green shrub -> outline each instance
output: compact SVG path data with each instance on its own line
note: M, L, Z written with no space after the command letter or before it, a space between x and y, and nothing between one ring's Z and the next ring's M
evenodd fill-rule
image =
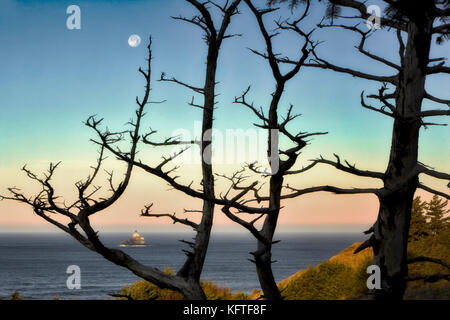
M157 286L145 280L140 280L130 285L130 287L122 286L121 293L122 297L118 299L126 300L130 298L134 300L184 300L185 298L181 293L168 289L161 289ZM208 300L247 300L248 296L244 292L240 291L233 294L229 288L219 286L210 281L201 281L201 285ZM163 271L169 274L174 273L169 267Z
M248 300L248 295L241 291L239 291L233 294L229 288L223 287L216 284L210 281L201 281L201 285L205 293L207 300Z
M183 300L184 296L180 293L169 289L162 289L157 286L156 285L145 280L140 280L135 282L128 287L125 286L121 288L121 295L124 297L118 298L124 300L130 299L135 300ZM163 271L168 274L175 274L170 268L167 268Z
M23 300L22 296L21 298L18 291L16 289L10 296L10 300Z

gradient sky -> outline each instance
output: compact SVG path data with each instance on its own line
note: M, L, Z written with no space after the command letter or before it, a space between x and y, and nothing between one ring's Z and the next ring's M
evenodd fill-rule
M37 172L44 172L49 162L63 161L54 181L59 195L71 200L75 194L73 183L87 175L96 158L96 147L88 141L95 135L81 123L91 114L101 115L110 128L121 129L134 113L136 95L142 96L144 84L137 68L145 63L147 38L151 34L153 38L153 80L162 72L198 86L202 86L206 48L199 29L169 17L181 15L189 16L195 11L182 0L139 0L119 1L1 0L0 8L0 193L5 195L7 186L19 186L30 195L38 189L19 170L24 163ZM375 92L380 84L324 70L304 69L288 84L282 103L283 109L294 103L296 112L302 114L291 129L306 131L328 131L329 135L315 138L302 154L299 166L320 155L331 157L334 151L360 168L384 171L389 154L392 120L363 108L359 104L361 91ZM231 102L249 85L253 84L248 99L266 107L274 85L269 68L264 60L252 54L247 48L265 49L253 17L243 5L242 14L233 19L230 31L244 35L224 42L218 66L218 100L215 126L219 129L249 129L256 120L250 112ZM378 209L375 197L370 195L346 196L318 193L286 202L280 221L281 230L360 230L374 221ZM130 186L123 197L111 208L93 218L95 226L107 230L174 230L167 221L138 217L143 204L154 202L155 212L182 212L183 208L198 208L200 203L168 188L167 184L136 169ZM162 138L177 130L193 130L195 121L201 120L201 111L187 106L193 92L172 84L153 81L152 86L152 100L168 100L165 104L151 105L144 124L157 130ZM353 33L337 30L316 30L313 39L325 41L318 49L319 54L335 63L378 74L390 74L393 70L358 55L354 47L359 40ZM419 160L443 171L450 171L449 127L432 127L421 132ZM3 200L0 204L0 231L54 230L24 206ZM380 186L377 182L340 173L328 167L320 166L301 177L290 178L289 183L299 187L323 184L332 184L344 187ZM369 50L396 62L397 48L394 34L381 31L369 39ZM277 51L295 58L302 43L292 34L277 37L275 43ZM427 79L427 88L432 94L450 99L449 78L437 75ZM66 25L66 9L71 3L81 7L81 30L67 30ZM153 164L171 149L156 150L142 147L140 157ZM199 178L199 165L188 164L179 169L185 181ZM306 22L305 29L311 29L320 19L324 7L317 4ZM237 228L218 211L216 217L216 224L223 230ZM432 57L449 56L450 44L432 47ZM139 34L144 42L137 48L130 47L126 41L131 34ZM107 169L115 169L119 178L124 166L110 158L105 164ZM445 183L424 177L423 182L445 191ZM268 25L274 19L292 14L285 8L266 19ZM228 165L216 165L216 172L228 172L236 167ZM447 119L434 118L439 122L448 123ZM420 193L426 199L431 195ZM101 178L96 184L104 184Z

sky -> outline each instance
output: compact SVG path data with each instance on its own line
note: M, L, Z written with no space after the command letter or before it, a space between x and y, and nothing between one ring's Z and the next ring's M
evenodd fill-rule
M184 131L194 137L201 117L201 110L187 106L193 95L191 91L171 83L156 82L161 72L197 86L202 86L205 64L206 46L197 27L170 18L174 16L191 16L195 11L183 0L107 0L73 1L1 0L0 8L0 194L6 194L6 187L17 186L30 195L40 190L19 169L25 164L38 173L46 171L49 163L63 161L53 180L58 194L68 201L75 196L75 182L86 177L96 160L97 148L89 140L95 137L93 132L82 124L91 114L101 116L110 129L124 130L126 122L134 115L136 95L142 96L144 83L137 69L145 65L147 38L152 35L153 65L151 101L168 100L163 104L151 104L144 120L144 129L153 128L160 138ZM302 151L298 166L307 165L310 160L322 155L329 158L335 153L364 169L384 171L389 155L392 121L386 117L363 108L359 105L361 91L376 92L380 84L329 71L304 68L287 86L280 105L285 110L292 102L296 113L303 114L292 125L292 130L311 131L328 131L328 135L317 137ZM233 17L229 33L243 33L240 37L225 40L220 55L217 75L218 91L215 127L218 139L224 138L223 158L235 150L225 141L227 130L245 130L260 137L252 124L258 121L249 111L232 102L251 84L248 99L266 108L275 85L267 62L250 52L248 48L264 50L264 44L253 16L243 5L240 15ZM184 208L197 209L201 203L169 188L165 183L136 168L129 187L121 199L112 207L96 215L92 220L96 228L107 231L160 230L179 232L185 226L173 226L169 220L139 217L139 213L145 204L154 203L155 212L175 212L182 217ZM286 201L280 219L280 231L361 231L375 220L379 205L373 195L335 195L321 192ZM391 68L369 60L357 53L358 38L349 31L320 29L313 32L313 38L324 42L317 49L319 54L334 63L381 75L392 74ZM421 131L419 161L443 171L450 172L449 128L437 126ZM1 201L0 206L0 232L33 231L55 231L54 227L34 216L30 208L13 202ZM326 166L318 166L308 173L288 180L289 184L300 188L315 185L329 184L344 187L380 187L379 182L340 173ZM397 45L394 33L378 31L369 39L368 49L395 62L397 58ZM282 34L274 39L276 51L293 58L298 57L303 42L292 34ZM438 97L450 99L449 79L439 74L427 79L427 90ZM140 156L143 161L154 164L171 152L171 148L159 149L140 146ZM70 30L66 27L67 7L74 4L81 8L81 30ZM182 181L199 180L201 167L192 161L183 164L179 170ZM324 11L323 5L316 5L303 25L306 31L314 28ZM215 218L217 230L241 230L218 211ZM278 17L294 17L300 13L283 7L265 20L270 27ZM226 163L220 156L214 168L217 173L230 172L243 163ZM111 157L105 163L105 169L114 170L120 178L125 165ZM450 43L432 47L432 57L448 56ZM143 39L139 47L129 47L127 40L131 34L138 34ZM445 192L444 182L424 177L423 182ZM255 147L250 140L245 149L250 157ZM97 185L105 185L105 175L100 175ZM223 191L226 185L219 181L217 189ZM440 123L449 123L445 118L434 118ZM429 194L418 192L424 199L430 198ZM425 107L433 107L430 101Z

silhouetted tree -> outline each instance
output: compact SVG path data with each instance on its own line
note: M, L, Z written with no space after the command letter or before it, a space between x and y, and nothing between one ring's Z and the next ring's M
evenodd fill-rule
M23 170L27 176L41 185L43 190L35 197L26 197L18 188L8 188L12 196L1 196L0 200L5 199L18 201L32 206L36 214L69 234L89 249L99 253L108 260L131 271L138 276L162 288L168 288L182 293L189 299L205 299L205 295L200 285L200 278L209 242L215 204L227 204L247 210L247 206L215 198L214 193L214 182L211 161L211 139L210 134L213 124L217 61L223 40L235 36L226 32L232 16L238 13L239 0L221 6L212 1L200 2L193 0L186 0L200 13L192 18L176 17L175 19L188 22L202 28L208 48L204 85L200 87L191 86L174 78L168 79L162 74L160 80L174 82L184 86L203 96L204 100L202 106L193 102L189 105L203 109L202 130L202 138L198 141L181 141L176 137L169 138L162 142L151 141L149 137L157 131L152 131L141 136L140 129L145 107L150 103L151 51L150 43L148 47L148 71L139 70L146 80L144 98L135 100L138 106L135 120L128 123L133 129L120 132L114 132L100 128L103 119L97 119L93 116L89 117L85 124L96 132L98 139L92 141L100 146L100 156L92 174L84 181L77 182L78 200L72 204L68 205L58 203L51 180L59 164L51 164L47 174L42 179L24 166ZM150 213L153 203L142 209L142 216L157 217L170 217L174 223L180 223L193 228L196 233L194 242L184 241L192 250L184 250L187 256L186 261L176 275L168 274L158 269L141 264L123 251L106 247L101 241L90 223L90 217L114 204L121 196L127 187L131 177L132 170L135 166L168 182L173 188L193 197L203 199L203 209L199 211L202 215L199 223L177 217L173 214L158 214ZM171 175L178 167L166 169L170 162L184 152L186 147L161 161L157 166L149 166L136 157L138 142L154 146L183 145L199 145L202 158L202 191L198 191L189 185L178 184L177 177ZM105 151L109 151L119 159L125 162L127 166L125 177L118 186L114 185L112 172L108 174L111 193L109 197L93 198L100 188L92 185L102 165ZM219 28L216 28L210 6L219 10L222 15ZM70 223L66 225L56 220L50 214L58 214L70 219ZM121 147L128 136L131 141L130 151L123 151Z
M301 67L308 57L313 44L309 41L312 32L304 32L299 26L308 13L310 4L307 0L305 10L299 18L293 21L276 21L278 30L290 31L295 33L304 41L300 46L300 56L292 68L283 74L276 57L280 55L275 52L272 39L279 33L270 33L262 17L278 9L267 8L263 9L257 9L250 0L244 0L255 17L266 46L266 52L261 52L251 49L252 52L267 59L275 83L275 87L270 100L267 104L267 110L263 107L257 108L251 103L247 101L247 96L250 90L250 85L240 97L235 98L235 103L240 104L252 111L261 123L254 126L268 130L267 153L270 160L270 170L262 170L260 164L252 163L247 168L253 173L269 178L268 196L259 195L262 184L251 186L255 199L245 199L245 203L255 201L259 203L267 203L267 208L271 211L250 221L242 218L237 214L249 211L239 209L231 211L231 206L223 206L222 211L232 220L250 231L257 241L257 250L250 253L254 256L251 261L255 263L259 281L265 298L269 300L281 300L282 296L277 286L272 269L272 245L278 241L273 241L281 208L282 191L287 186L283 185L285 176L298 174L309 169L314 165L298 170L291 170L296 163L299 153L307 144L307 138L316 135L326 134L326 132L311 133L303 132L291 133L287 126L300 115L291 113L294 106L290 105L286 116L280 121L279 107L280 100L286 87L286 83L300 72ZM231 188L237 190L245 190L232 199L235 200L242 200L248 189L241 186L248 177L244 174L244 168L231 176L221 175L231 181ZM280 133L289 139L293 146L286 150L279 150L279 137ZM264 217L260 230L254 224Z
M199 141L181 141L176 137L171 137L162 142L151 141L149 137L157 131L152 131L143 137L143 142L153 146L188 145L198 145L200 150L202 173L202 193L190 187L192 183L187 186L179 184L175 181L177 177L172 178L169 174L174 170L164 172L160 169L173 158L168 158L160 167L154 168L129 157L121 157L125 162L132 163L151 174L159 176L166 180L171 186L192 196L203 199L202 217L200 223L196 223L187 219L178 219L175 215L150 213L151 204L143 212L143 216L154 217L169 217L175 222L183 223L193 228L196 232L195 242L184 241L192 250L186 251L187 259L177 275L195 284L197 291L196 298L205 298L200 285L200 278L209 242L213 221L215 202L214 179L212 164L211 141L211 136L213 125L216 100L216 79L217 63L222 42L226 39L236 35L226 33L232 17L240 12L236 10L241 0L235 0L228 4L228 0L223 7L212 1L201 2L193 0L186 0L200 13L191 18L179 17L174 18L194 25L202 29L207 46L206 68L204 76L204 84L200 87L188 84L173 78L166 78L165 72L161 74L160 81L166 81L175 83L187 88L203 96L203 105L196 104L193 96L190 106L201 109L203 113L201 137ZM213 15L210 11L209 6L219 9L222 16L218 30L215 25ZM176 156L187 150L183 149ZM121 154L111 150L119 156ZM190 212L185 209L185 213Z
M382 288L373 292L375 298L401 299L404 293L408 271L407 264L407 245L413 199L417 187L448 199L450 194L430 188L419 181L419 175L424 174L439 179L450 180L449 174L436 171L418 161L418 145L420 128L439 124L423 120L430 117L450 115L450 100L439 98L432 95L425 89L425 79L431 74L450 74L450 67L445 64L446 57L430 58L430 50L434 36L438 44L446 40L450 31L450 26L447 21L450 14L450 6L448 1L418 1L413 3L403 0L383 1L386 5L385 15L380 18L381 28L396 32L398 43L398 62L390 61L367 50L366 45L367 38L374 30L364 30L366 20L373 15L367 9L365 1L353 0L330 0L327 12L330 23L321 22L318 26L322 28L340 28L354 32L361 39L357 48L361 54L394 70L394 74L382 76L361 71L356 68L349 68L336 65L321 57L313 50L312 54L314 59L304 66L327 69L365 79L383 83L378 92L366 97L377 100L382 106L374 106L367 103L363 91L361 95L361 106L394 119L389 161L385 172L361 171L347 161L343 164L336 154L336 161L320 158L314 162L334 166L339 170L359 176L380 179L383 184L383 188L355 189L353 193L371 193L377 196L380 204L377 222L365 233L373 235L356 251L372 246L374 253L374 263L380 267L382 278ZM445 105L444 109L425 109L426 105L425 101L431 101ZM355 15L345 16L341 15L341 8L354 10ZM296 64L288 59L278 59L286 63ZM295 195L305 191L299 189Z
M59 201L52 180L59 163L55 164L51 163L47 172L40 177L25 166L22 169L29 178L41 186L41 190L37 195L28 197L19 189L14 187L8 188L11 196L1 196L0 200L6 199L20 202L32 207L35 214L67 233L87 248L100 254L106 259L118 265L128 269L138 276L143 278L162 287L169 288L179 291L191 298L201 298L202 294L198 292L194 284L179 276L171 276L156 268L145 266L121 250L106 247L100 239L97 232L93 228L90 221L91 217L113 205L122 195L129 184L134 163L130 161L126 167L126 172L121 182L116 186L113 181L113 172L107 172L110 191L110 196L97 197L97 193L101 188L94 184L103 162L105 149L116 143L122 141L125 135L129 135L131 140L129 151L120 151L120 154L126 155L134 161L136 157L138 144L140 137L141 120L144 115L145 107L149 102L151 84L150 80L151 74L151 39L148 48L148 70L138 69L146 81L144 97L142 99L136 98L137 107L135 120L128 122L132 128L123 132L100 131L99 127L103 120L90 116L85 124L98 132L101 142L93 141L101 146L97 163L92 172L85 180L81 180L75 183L77 190L77 200L70 204ZM69 223L62 222L56 217L64 217L70 221Z

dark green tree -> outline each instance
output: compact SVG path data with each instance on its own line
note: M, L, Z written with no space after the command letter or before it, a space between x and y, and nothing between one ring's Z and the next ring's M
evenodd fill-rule
M421 200L420 196L416 196L413 201L411 217L411 223L409 233L409 242L417 241L429 235L428 230L426 211L427 207L427 202Z
M441 198L436 195L434 195L432 199L426 204L426 217L429 219L428 224L428 229L433 237L434 237L440 234L444 231L448 229L450 225L450 217L446 216L450 211L447 209L448 201Z

